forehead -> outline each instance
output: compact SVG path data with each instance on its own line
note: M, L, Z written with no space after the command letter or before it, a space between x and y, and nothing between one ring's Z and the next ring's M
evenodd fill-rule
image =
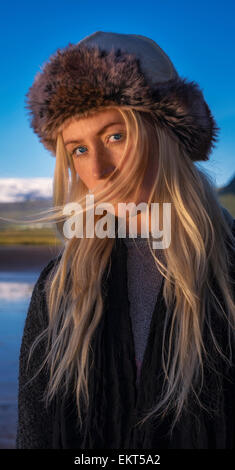
M62 134L64 139L76 135L84 137L86 135L92 134L97 132L103 127L111 123L116 122L125 125L125 121L121 113L116 109L112 108L107 110L98 111L86 117L80 117L76 118L76 117L71 118L68 122L64 124L64 129L63 127Z

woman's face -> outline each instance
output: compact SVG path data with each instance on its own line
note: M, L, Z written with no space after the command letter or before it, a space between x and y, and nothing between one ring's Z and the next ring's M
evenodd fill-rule
M77 120L70 123L62 132L63 139L67 150L72 156L75 169L81 179L88 189L93 190L98 186L102 187L106 179L119 163L122 157L124 151L126 138L126 127L125 122L121 114L115 108L97 112L95 115ZM148 168L144 180L143 185L140 192L138 201L132 201L137 204L140 202L147 202L151 186L156 176L156 169ZM131 198L127 201L122 202L132 202ZM117 214L116 207L114 212ZM123 168L120 166L119 171Z
M92 116L80 119L69 124L62 133L65 146L72 156L75 169L81 179L88 189L94 190L98 185L102 187L106 179L119 163L123 153L125 144L126 137L125 122L119 112L115 110L109 110L101 111Z

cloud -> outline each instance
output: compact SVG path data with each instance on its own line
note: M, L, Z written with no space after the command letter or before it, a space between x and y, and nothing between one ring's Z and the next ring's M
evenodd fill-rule
M48 199L52 197L52 178L0 178L0 202L18 202L30 200L43 200Z

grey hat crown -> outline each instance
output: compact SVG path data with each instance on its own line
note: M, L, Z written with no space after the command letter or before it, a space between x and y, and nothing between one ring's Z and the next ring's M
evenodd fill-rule
M171 60L155 41L147 37L142 35L109 32L97 31L86 37L76 44L88 46L89 47L97 46L102 50L109 52L113 49L120 49L124 52L135 55L140 60L141 68L145 76L150 83L154 81L163 82L175 78L177 78L178 74Z

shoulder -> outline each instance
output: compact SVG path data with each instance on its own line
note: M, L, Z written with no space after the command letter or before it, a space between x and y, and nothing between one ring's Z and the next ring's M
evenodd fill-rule
M235 219L233 219L232 227L232 231L234 238L235 236Z
M221 206L222 211L225 219L232 230L234 230L235 228L235 220L231 214L225 207Z
M46 410L42 398L48 382L48 374L46 369L42 367L45 357L47 345L47 338L44 334L48 325L48 316L45 291L46 281L53 272L53 268L59 263L62 255L52 259L42 270L34 286L24 326L23 336L21 343L19 361L18 390L18 422L16 444L17 448L47 448L51 447L53 417L50 415L52 408Z
M62 253L56 257L51 259L46 266L42 269L36 282L33 289L28 310L25 327L31 325L45 327L47 322L48 316L46 294L47 296L47 281L49 281L53 275L54 270L59 263L62 256Z
M35 285L35 288L42 289L44 288L46 282L50 275L52 275L53 271L61 260L62 254L59 254L57 257L53 258L49 261L47 265L46 264L40 273Z
M34 286L32 297L38 293L43 294L41 293L45 293L46 284L48 280L52 277L55 269L61 260L62 254L61 254L56 257L51 259L48 263L42 270L40 273L38 278Z
M231 237L226 234L225 239L226 244L228 244L227 246L229 254L229 256L231 259L231 264L233 265L232 269L234 272L235 260L235 220L234 218L228 210L222 206L221 207L224 218L227 223L228 228L231 233Z
M24 324L23 333L20 351L20 375L23 377L25 373L24 371L30 348L35 340L45 331L48 326L48 311L46 297L46 282L50 274L61 258L61 254L59 257L51 259L49 263L43 268L34 286L29 305ZM42 342L38 347L37 352L36 361L37 363L44 352L44 346Z

